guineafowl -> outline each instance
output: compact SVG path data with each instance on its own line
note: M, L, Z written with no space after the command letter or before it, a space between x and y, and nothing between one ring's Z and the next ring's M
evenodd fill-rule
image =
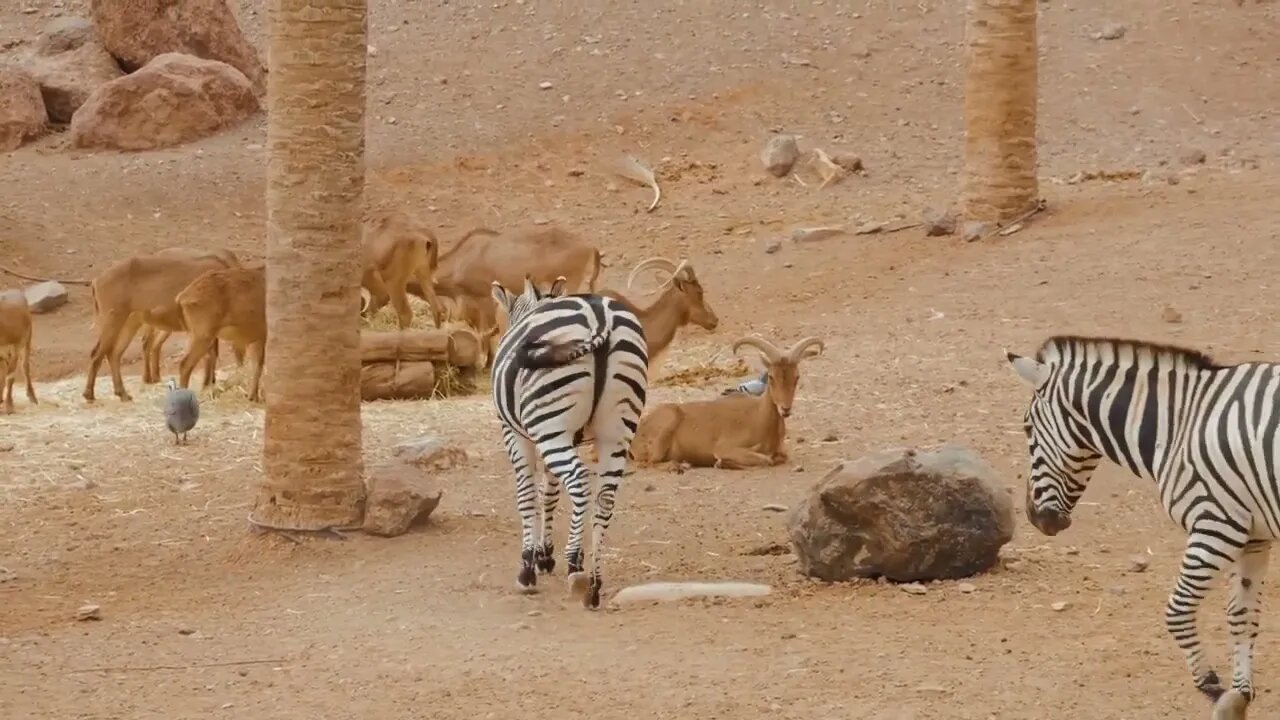
M199 404L195 393L188 389L178 388L174 380L170 378L167 384L168 392L165 399L164 411L168 429L175 435L175 444L185 444L187 432L196 425L199 415Z
M759 396L763 394L767 386L768 372L766 371L758 378L753 378L745 381L732 388L728 388L723 391L721 395L744 394L755 396Z

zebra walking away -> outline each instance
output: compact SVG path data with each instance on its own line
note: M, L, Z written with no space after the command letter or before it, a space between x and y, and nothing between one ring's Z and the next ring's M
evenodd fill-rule
M1259 595L1273 541L1280 531L1280 364L1256 362L1225 366L1194 350L1124 339L1054 336L1045 341L1033 359L1005 352L1013 371L1035 391L1024 420L1030 463L1026 489L1026 513L1031 524L1048 536L1069 528L1072 511L1102 457L1156 483L1163 509L1188 534L1180 572L1165 609L1166 628L1183 652L1197 688L1215 701L1214 718L1242 718L1253 697L1252 661L1260 614ZM1228 618L1235 669L1227 692L1205 658L1197 628L1197 609L1215 581L1229 570L1231 576Z
M561 483L573 504L564 554L572 590L582 593L585 607L599 607L604 537L612 517L617 488L626 468L629 449L646 401L648 353L640 320L615 299L592 294L563 295L564 278L558 278L547 293L540 292L527 277L523 293L515 295L494 281L493 297L508 315L508 329L500 339L491 367L494 405L502 427L503 439L516 476L516 504L522 527L521 565L516 584L523 593L536 591L537 572L550 573L554 568L552 532L554 509ZM599 482L592 521L590 572L584 575L582 537L591 484L587 469L575 449L587 434L593 435L599 460ZM545 486L540 493L532 475L539 462L543 465ZM535 526L535 503L542 494L542 527Z

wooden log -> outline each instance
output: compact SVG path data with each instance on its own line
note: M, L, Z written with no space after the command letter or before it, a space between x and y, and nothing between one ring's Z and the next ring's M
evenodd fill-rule
M479 364L480 344L477 334L469 328L456 327L447 329L392 331L361 331L361 364L402 361L415 362L446 362L457 367L475 367Z
M361 365L361 398L365 401L389 399L426 399L432 397L435 386L435 370L432 362L388 362L366 363Z

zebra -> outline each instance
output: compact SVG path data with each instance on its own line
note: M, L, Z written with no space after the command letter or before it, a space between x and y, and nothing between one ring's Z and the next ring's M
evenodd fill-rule
M616 491L626 468L629 449L646 401L648 350L638 317L615 299L593 294L563 295L564 278L560 276L544 294L526 277L524 291L518 296L494 281L491 292L499 307L507 312L507 329L499 341L491 371L494 405L502 427L503 440L516 476L516 505L522 528L521 563L516 586L520 592L536 592L537 572L550 573L555 569L552 530L555 506L562 483L572 503L568 540L564 550L571 590L581 594L585 608L599 607L604 536L612 518ZM592 523L590 573L583 573L582 535L591 484L587 468L575 450L589 437L594 439L599 459L600 477ZM543 467L544 486L540 493L531 476L539 461ZM538 494L543 496L541 528L535 527L535 505Z
M1259 596L1273 540L1280 536L1280 364L1260 362L1225 365L1196 350L1135 340L1061 335L1047 338L1033 359L1004 351L1013 370L1034 392L1024 418L1030 465L1026 487L1026 512L1029 522L1045 535L1055 535L1071 526L1071 512L1103 457L1156 484L1164 511L1188 534L1180 572L1165 609L1166 629L1184 653L1196 687L1215 702L1214 718L1242 718L1253 697L1252 658L1260 620ZM1197 628L1196 612L1211 586L1227 570L1231 575L1228 624L1234 651L1234 673L1227 691L1206 659Z

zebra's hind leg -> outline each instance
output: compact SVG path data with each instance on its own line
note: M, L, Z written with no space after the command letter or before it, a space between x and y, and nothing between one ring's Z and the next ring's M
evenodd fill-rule
M591 552L591 569L583 597L583 606L593 610L599 607L603 585L602 570L605 536L613 515L616 493L626 468L629 442L604 442L598 439L596 444L599 454L599 483L595 500L595 512L592 525Z
M1195 687L1216 702L1223 692L1219 678L1206 661L1197 626L1197 610L1215 582L1229 566L1234 565L1241 555L1247 537L1234 537L1239 530L1220 521L1213 521L1211 533L1193 529L1188 537L1177 581L1166 605L1166 628L1184 654L1187 665L1193 676Z
M1254 647L1259 630L1260 608L1260 591L1267 570L1271 545L1270 540L1248 542L1232 578L1230 599L1228 607L1228 618L1234 651L1234 664L1231 690L1223 695L1215 706L1214 718L1245 718L1244 712L1254 696L1252 681L1252 667Z
M535 548L535 507L537 499L538 489L532 476L537 457L532 443L508 429L504 428L503 439L516 476L516 507L520 518L522 533L521 567L517 579L517 590L524 593L536 592Z
M541 541L535 549L535 560L538 571L549 574L554 571L555 565L553 534L554 516L560 492L560 480L554 473L544 470L542 474L542 532Z
M569 436L557 436L545 439L538 444L538 450L544 460L548 472L554 473L570 498L572 508L565 554L571 589L575 589L582 581L582 534L590 490L589 471L578 455Z

